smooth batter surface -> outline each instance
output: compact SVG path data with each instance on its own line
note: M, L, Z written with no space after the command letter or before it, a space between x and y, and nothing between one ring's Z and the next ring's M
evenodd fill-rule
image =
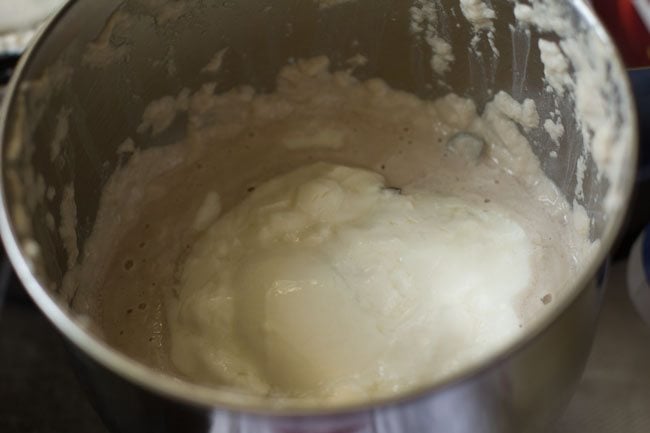
M209 382L226 382L265 393L343 399L395 392L450 373L500 346L517 334L519 321L514 307L516 299L531 283L530 260L532 245L521 226L493 207L479 208L457 198L431 193L424 189L398 191L387 188L381 175L365 170L317 162L262 184L244 201L222 217L199 238L185 262L177 302L173 302L169 317L173 362L182 372Z
M358 81L348 72L329 72L327 59L318 58L288 66L280 73L275 93L257 94L246 86L217 96L210 85L162 98L146 110L140 134L121 147L126 163L112 177L104 192L95 229L83 252L83 263L72 276L85 287L101 287L99 294L77 295L74 307L97 319L107 341L137 360L190 381L262 395L339 403L386 396L435 382L475 364L510 344L558 300L594 246L588 241L589 221L578 206L574 210L542 172L521 130L541 127L533 101L516 101L500 92L480 116L471 101L452 95L430 102L390 88L380 80ZM182 116L186 116L187 137L179 143L137 152L137 147L163 132Z

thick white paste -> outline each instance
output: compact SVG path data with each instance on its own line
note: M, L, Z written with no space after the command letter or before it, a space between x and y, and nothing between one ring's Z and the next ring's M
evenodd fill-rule
M530 258L533 245L521 226L495 208L479 208L463 200L408 187L399 192L386 188L384 177L370 171L317 162L260 185L249 197L222 217L197 240L185 262L179 286L180 299L173 304L169 322L173 362L184 373L202 382L227 383L265 393L341 400L388 394L446 376L510 342L520 332L516 298L528 289L531 279Z
M283 399L302 398L297 404L339 403L383 397L433 383L479 363L511 343L567 293L565 289L595 248L588 240L589 218L574 211L551 181L545 177L522 131L541 127L533 100L518 101L500 91L479 116L472 101L451 95L429 102L393 89L379 79L359 81L348 72L330 72L327 58L320 57L288 66L280 72L275 93L258 94L249 86L214 95L214 83L153 101L145 111L138 135L124 141L117 153L129 161L114 173L103 193L96 224L83 252L82 265L66 279L82 287L99 287L98 293L77 293L74 307L101 322L106 340L134 358L163 371L194 382ZM140 151L138 143L163 133L170 125L187 117L188 136L177 144Z

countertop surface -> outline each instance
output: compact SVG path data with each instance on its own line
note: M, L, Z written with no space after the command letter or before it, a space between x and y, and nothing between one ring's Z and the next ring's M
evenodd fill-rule
M8 302L0 313L0 433L108 433L86 398L69 365L65 348L60 337L46 319L33 306L24 303ZM566 412L551 433L646 433L650 431L650 329L641 322L628 299L624 283L625 269L623 262L611 267L606 298L592 354L582 381Z

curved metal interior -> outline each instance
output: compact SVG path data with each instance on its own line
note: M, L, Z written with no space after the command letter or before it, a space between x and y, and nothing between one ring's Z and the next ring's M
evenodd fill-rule
M168 94L176 94L183 88L198 89L207 78L198 72L221 47L229 46L228 62L220 73L217 92L248 83L261 91L273 90L277 71L291 59L328 55L334 68L346 67L345 60L362 52L369 62L354 73L361 78L381 77L393 87L430 99L452 92L475 99L480 110L501 89L518 99L533 98L543 120L554 107L554 94L545 92L544 73L537 42L541 32L516 25L511 1L491 1L497 16L494 43L501 55L495 55L485 37L478 42L481 57L469 50L474 32L470 23L464 18L458 0L441 1L440 30L455 48L456 59L443 84L430 68L431 51L425 41L413 35L409 27L409 8L422 0L356 0L325 8L318 1L272 0L208 2L195 1L179 15L163 8L164 2L96 0L91 2L74 1L52 22L19 67L8 98L2 132L3 152L3 235L10 256L29 292L64 334L88 354L117 373L155 390L194 402L231 404L237 407L260 407L246 402L228 402L223 395L189 384L179 385L131 361L100 343L56 294L67 268L67 258L60 232L47 224L46 214L55 215L55 227L61 223L58 210L64 186L72 182L75 188L78 244L80 251L93 227L102 188L119 162L115 148L136 131L147 102ZM567 132L561 139L557 159L547 156L555 147L542 128L533 129L527 134L545 172L573 203L575 198L576 164L583 147L580 123L573 116L574 107L571 97L557 99ZM611 245L622 219L624 206L610 214L601 205L611 179L598 176L594 162L589 158L585 175L584 200L580 200L593 220L592 237L601 240L604 249L576 282L575 295L557 307L557 316L589 281ZM621 64L615 56L593 60L610 66L612 82L619 97L612 101L624 129L635 128L629 93ZM605 33L579 0L565 2L565 12L575 24L609 42ZM68 134L62 142L64 163L54 163L48 149L56 131L57 117L63 108L70 111ZM635 153L632 133L619 183L625 197L629 195ZM182 122L139 146L163 146L184 133ZM526 339L530 340L555 317L551 317ZM43 199L48 186L55 192L51 199ZM552 39L558 36L547 32L544 36Z

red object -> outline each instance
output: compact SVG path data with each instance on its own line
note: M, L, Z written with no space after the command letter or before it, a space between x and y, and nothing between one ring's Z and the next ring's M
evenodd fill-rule
M637 67L650 66L650 34L639 14L632 0L592 0L594 8L601 19L614 39L623 57L624 62L627 67ZM650 2L650 0L642 0L645 2ZM644 7L650 7L650 4Z

